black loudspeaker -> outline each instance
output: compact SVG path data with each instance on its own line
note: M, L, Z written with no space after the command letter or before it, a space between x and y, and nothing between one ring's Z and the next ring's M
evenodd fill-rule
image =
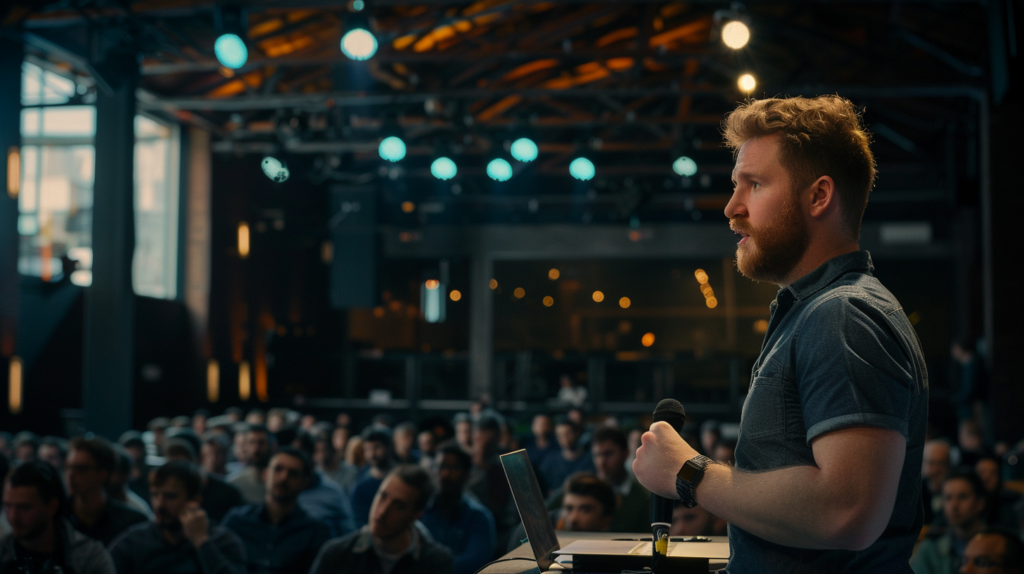
M377 303L377 261L381 247L377 231L376 202L376 192L375 188L337 185L331 187L331 216L328 225L333 246L330 281L331 306L338 309L374 307Z

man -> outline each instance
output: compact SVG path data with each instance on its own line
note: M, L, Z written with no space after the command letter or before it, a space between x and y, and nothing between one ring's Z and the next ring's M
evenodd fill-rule
M352 510L350 506L348 496L341 487L326 478L324 474L313 466L307 484L298 497L298 504L311 518L324 524L327 528L331 538L343 536L355 530ZM298 449L311 460L316 449L316 440L310 432L301 431L293 443L294 447Z
M202 441L201 454L202 466L207 474L219 477L223 477L227 475L227 456L229 445L228 439L223 434L211 431L208 431L203 437Z
M114 574L114 567L109 555L100 542L91 539L77 531L62 517L61 512L65 497L60 475L50 466L40 461L19 465L6 480L3 494L6 520L10 523L12 533L0 539L0 572L8 573L25 572L73 572L77 574Z
M727 570L732 574L752 572L907 572L909 556L921 528L920 471L927 416L927 373L919 341L900 304L873 276L870 255L858 248L860 225L876 169L859 114L850 101L834 96L749 101L730 114L724 125L727 144L738 153L733 174L735 189L724 211L739 238L736 266L746 277L779 285L761 355L755 363L741 419L735 467L707 462L664 421L651 425L632 465L638 479L654 493L699 505L728 522L732 552Z
M988 525L1011 529L1017 529L1019 522L1014 507L1021 498L1020 494L1014 491L1003 488L1003 484L1001 472L1001 459L995 455L986 453L980 455L974 467L976 473L984 486L986 494L986 521Z
M245 572L245 554L242 544L234 534L224 528L210 525L206 514L200 506L201 478L193 465L178 461L164 464L150 473L150 497L156 517L155 521L134 526L118 537L109 548L118 574L175 574L194 573L241 574Z
M519 517L504 470L500 462L497 444L499 439L501 424L500 415L493 410L485 410L473 423L473 429L471 441L471 454L472 464L466 488L468 492L484 505L492 513L496 526L498 540L507 540L510 532L515 528Z
M534 468L538 468L543 459L550 453L558 451L558 446L553 436L553 426L551 417L545 413L539 413L532 418L531 429L532 437L526 444L525 448L528 456Z
M308 515L298 504L298 496L308 484L313 472L313 464L305 453L290 447L283 447L271 458L266 474L266 486L267 494L263 504L238 507L229 512L222 524L240 537L245 546L248 572L253 573L285 574L291 572L307 573L321 547L330 537L326 526Z
M16 434L13 438L15 458L18 463L32 462L37 460L37 452L41 441L37 435L29 431L23 431Z
M119 437L118 443L128 451L131 456L133 463L128 483L128 487L138 496L144 500L148 498L148 476L149 468L146 462L146 446L141 433L133 430L128 430Z
M1024 545L1015 532L1002 529L986 529L972 538L965 550L960 570L961 574L983 574L988 573L1011 574L1024 574Z
M332 574L336 572L357 572L361 574L451 574L453 566L452 554L435 541L425 527L418 522L434 490L430 475L420 466L403 465L395 468L386 476L372 502L369 523L356 532L329 542L322 548L309 574Z
M591 453L597 477L611 486L619 498L620 502L614 511L610 531L615 532L645 532L650 529L650 492L646 490L626 468L625 463L629 453L626 435L621 429L609 427L601 427L595 431L592 442ZM561 507L563 502L563 490L560 488L549 497L548 508L553 509Z
M264 500L265 494L265 487L263 479L263 473L268 463L272 449L272 436L267 427L257 424L250 424L244 435L244 462L245 466L228 477L228 482L237 488L240 492L244 501L250 504L258 504Z
M472 458L454 441L447 441L440 446L436 455L434 479L440 489L431 506L424 512L421 521L437 542L449 549L454 558L453 574L472 574L489 561L494 551L496 540L496 527L492 513L479 502L464 492L472 464Z
M715 534L715 517L699 505L689 508L677 501L673 507L672 520L669 532L670 536L710 536Z
M196 436L202 437L207 432L207 422L210 417L210 412L205 409L197 409L194 413L191 419L191 426Z
M418 464L420 457L420 452L414 448L417 429L413 423L407 421L396 426L393 432L393 444L395 459L398 464Z
M169 418L163 417L158 417L151 420L147 425L147 430L151 436L151 444L155 446L157 454L163 455L163 445L165 438L167 429L171 426Z
M417 445L421 455L420 464L431 473L435 472L434 464L437 451L436 436L431 430L423 430L418 433L417 438Z
M105 487L116 465L116 456L110 445L102 438L76 438L71 443L65 467L65 480L70 498L67 518L74 528L91 538L98 540L107 546L122 532L135 524L148 521L146 515L108 496Z
M455 434L455 438L462 448L468 453L472 452L471 438L472 436L473 421L468 413L457 413L453 418L453 426Z
M555 433L559 450L548 454L539 466L539 474L542 479L542 488L556 489L565 482L568 476L576 472L591 472L595 470L590 454L579 447L580 438L583 428L568 418L560 418L555 427Z
M232 508L242 505L244 501L240 492L236 487L220 478L209 474L202 467L196 467L201 481L200 495L201 507L213 524L219 524ZM192 443L181 438L176 437L167 440L165 447L165 461L170 462L180 462L192 465L197 464L196 455Z
M63 475L67 452L67 441L58 437L49 436L42 438L37 454L39 460L48 464L56 470L59 475Z
M111 473L106 485L107 494L113 499L126 504L131 508L146 515L147 519L152 519L153 515L147 501L139 496L127 486L133 465L130 453L119 444L111 444L116 456L116 461L113 472Z
M368 524L372 504L376 494L385 477L393 465L393 460L391 454L391 433L387 428L370 426L365 429L362 436L363 442L362 446L366 465L362 475L352 488L351 501L354 522L357 529Z
M941 493L942 485L951 468L951 445L944 440L934 439L926 442L923 453L922 476L922 498L924 505L924 524L933 524L939 518L939 525L943 525L942 510L942 497Z
M580 472L574 474L567 479L563 487L564 493L560 516L555 529L576 532L604 532L609 531L617 504L616 494L607 483L590 473ZM651 526L648 521L648 531Z
M985 493L984 488L977 476L969 468L950 473L942 485L943 510L948 528L944 533L927 539L921 542L916 550L910 563L915 574L948 574L957 572L968 541L975 535L984 529Z

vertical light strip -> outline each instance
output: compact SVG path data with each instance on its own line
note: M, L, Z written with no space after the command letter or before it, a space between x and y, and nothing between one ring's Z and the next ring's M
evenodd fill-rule
M209 402L214 403L218 402L219 398L219 388L220 384L219 377L219 363L214 359L210 359L208 362L207 373L207 394Z
M17 355L10 358L9 367L9 411L13 414L17 414L21 412L22 408L22 402L23 382L22 378L23 372L23 367L22 360Z
M250 366L247 361L242 361L239 365L239 398L244 401L249 399L251 394L251 375Z
M7 156L7 190L8 194L12 199L16 199L20 190L20 182L21 176L20 172L21 162L20 149L16 146L12 146L8 149Z
M242 221L238 226L238 251L241 258L247 258L250 251L250 231L247 222Z

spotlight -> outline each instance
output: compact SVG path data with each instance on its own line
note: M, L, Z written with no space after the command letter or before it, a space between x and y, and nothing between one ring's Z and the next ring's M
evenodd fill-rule
M751 74L744 74L739 78L738 83L739 88L743 91L749 93L753 91L757 85L756 80Z
M595 167L593 163L586 158L580 157L572 161L569 167L570 176L582 181L587 181L593 178L595 174Z
M508 181L512 176L512 167L505 159L498 158L491 161L487 166L486 171L488 176L497 181L501 182Z
M341 40L341 50L345 56L353 60L360 61L368 60L375 54L378 48L378 42L372 33L365 29L361 28L355 28L345 33Z
M237 69L242 67L246 63L248 54L246 46L244 42L237 34L230 33L220 35L215 42L214 49L216 57L221 64L226 67L232 69Z
M538 155L538 146L531 140L527 138L519 138L512 143L510 151L512 156L518 161L527 162L535 160Z
M280 183L286 181L290 176L290 172L285 163L271 156L266 156L261 163L261 167L266 176L273 181Z
M696 174L698 168L696 162L692 159L686 156L682 156L673 161L672 168L674 172L681 176L690 177Z
M391 162L396 162L402 160L406 155L406 146L402 139L395 136L390 136L383 139L379 146L379 153L382 159Z
M727 23L722 29L722 39L726 46L735 50L741 49L749 42L750 36L750 30L742 21L734 20Z
M457 167L455 162L447 157L441 157L433 161L430 170L432 175L440 180L450 180L457 174Z

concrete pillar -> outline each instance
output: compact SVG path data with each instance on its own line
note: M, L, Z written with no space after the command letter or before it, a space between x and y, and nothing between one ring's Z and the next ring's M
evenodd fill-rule
M493 295L489 285L493 275L493 260L485 253L477 253L472 256L470 273L471 285L469 290L470 300L469 385L470 397L475 399L485 394L494 395L492 388L493 358Z

